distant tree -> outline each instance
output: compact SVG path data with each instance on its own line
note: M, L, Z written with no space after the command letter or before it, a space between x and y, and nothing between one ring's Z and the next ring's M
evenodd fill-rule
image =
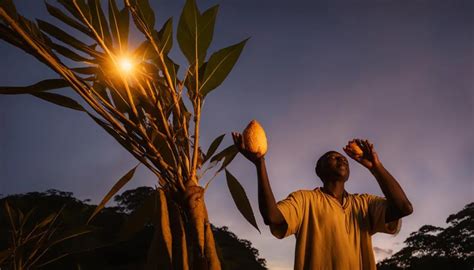
M216 227L212 226L215 237L218 244L218 248L221 253L223 258L223 269L268 269L264 266L266 265L266 260L262 258L259 258L259 254L258 250L252 247L252 243L249 241L244 239L240 239L225 226L221 227Z
M156 190L152 188L147 186L143 186L135 189L125 191L121 194L114 197L115 202L116 202L119 209L124 212L128 213L132 212L138 208L143 202L147 198Z
M428 269L432 270L439 269L474 269L474 202L468 204L462 210L455 214L450 215L446 221L450 226L444 228L428 225L424 225L417 231L412 233L404 242L407 246L389 258L384 260L378 264L378 269L384 270L405 269L415 269L419 270Z
M6 201L15 208L17 213L25 213L32 211L28 218L31 222L25 225L25 231L31 231L35 224L40 223L53 213L59 213L55 222L59 237L65 233L93 229L90 233L85 234L73 239L68 239L59 245L52 247L42 260L38 260L37 266L56 258L56 260L46 265L42 269L56 269L129 270L144 269L147 261L149 247L152 241L154 230L153 225L150 221L145 226L135 223L141 219L131 218L131 216L143 211L147 201L156 194L154 188L140 187L135 189L126 191L114 198L118 207L108 207L101 211L89 226L83 226L96 207L73 197L73 193L60 191L52 189L45 192L34 192L12 195L0 199L0 205L4 205ZM219 228L211 225L212 230L216 240L216 244L223 269L232 270L244 269L249 270L258 270L265 269L265 259L259 258L258 250L252 247L251 241L240 239L226 227ZM12 258L10 251L12 250L11 233L12 229L8 221L6 209L0 207L0 269L20 269L12 267Z

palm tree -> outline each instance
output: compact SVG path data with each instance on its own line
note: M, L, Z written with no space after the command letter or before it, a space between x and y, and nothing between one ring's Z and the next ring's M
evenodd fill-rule
M201 13L194 0L187 0L182 10L177 29L177 39L180 49L189 63L183 79L177 76L179 66L169 56L173 41L172 17L159 30L155 30L155 16L147 0L125 0L121 10L115 0L109 0L107 17L99 0L58 0L58 7L45 2L49 14L67 26L65 30L49 22L37 19L35 23L20 15L11 0L0 0L0 38L32 55L58 74L59 78L47 79L26 87L0 87L0 94L30 94L41 99L82 112L86 113L157 177L156 195L147 201L146 205L155 209L153 220L156 230L150 249L149 269L221 269L204 199L204 193L209 183L220 172L225 170L228 184L237 207L248 221L258 229L253 212L244 191L236 179L225 169L239 151L232 145L216 154L225 134L218 136L204 154L199 144L201 109L206 96L221 84L235 65L247 40L219 50L207 57L207 52L212 40L218 6L214 6ZM132 178L137 167L134 167L117 182L105 196L92 215L89 221L102 209L112 196ZM133 51L128 44L130 19L145 38ZM49 91L66 87L72 88L88 106L84 106L67 96ZM203 186L202 179L209 173L214 169L209 181ZM188 110L186 103L190 104L193 110Z

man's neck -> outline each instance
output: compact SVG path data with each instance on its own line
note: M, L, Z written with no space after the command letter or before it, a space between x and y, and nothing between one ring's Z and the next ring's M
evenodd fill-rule
M345 192L344 185L344 181L330 181L332 182L328 182L324 183L322 190L326 193L334 197L342 204L343 202L343 197Z

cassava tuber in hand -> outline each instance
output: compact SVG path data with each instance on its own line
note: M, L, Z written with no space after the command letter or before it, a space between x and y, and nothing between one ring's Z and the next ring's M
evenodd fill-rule
M264 156L267 151L267 141L264 129L262 127L256 120L252 120L245 129L242 134L236 132L232 132L234 143L237 147L240 153L244 155L249 160L254 163L260 158Z

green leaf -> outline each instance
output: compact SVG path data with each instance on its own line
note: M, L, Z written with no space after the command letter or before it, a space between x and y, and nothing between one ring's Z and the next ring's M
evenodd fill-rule
M172 23L172 18L169 18L164 24L159 32L158 31L155 35L158 41L157 43L159 47L160 53L161 54L167 55L168 53L171 49L173 41L172 32L173 28Z
M71 14L77 19L80 21L84 20L83 19L80 13L81 11L89 22L90 20L91 22L91 16L90 11L88 6L85 2L85 0L73 0L75 1L67 0L58 0L59 3ZM79 11L76 7L76 4L79 9Z
M226 148L217 154L212 157L210 161L212 162L217 161L219 161L227 156L231 155L237 151L238 153L238 150L236 146L234 145L230 145L230 146Z
M184 80L184 85L186 86L188 95L191 100L194 100L197 91L195 81L196 83L195 69L195 65L190 65L186 73ZM201 65L201 66L198 71L199 82L199 86L200 85L204 76L204 72L207 65L207 61Z
M199 41L198 32L200 13L196 5L195 0L187 0L183 8L178 25L177 34L177 38L179 46L181 50L191 65L195 63L202 63L206 55L199 54L198 47Z
M186 0L185 6L183 8L178 25L177 32L177 38L179 46L182 52L185 56L190 64L195 62L195 44L196 46L195 37L196 33L195 29L197 28L199 13L194 0Z
M68 48L58 44L51 42L50 44L51 48L55 50L57 53L74 61L79 62L90 63L94 60L90 59L88 59L80 55L73 51Z
M228 155L226 155L223 162L221 166L217 172L219 172L226 168L232 161L235 158L239 151L238 152L237 148L233 148L233 152L232 150Z
M128 9L124 8L120 12L117 6L115 0L109 0L109 11L108 13L109 17L109 21L110 27L115 44L119 46L118 47L120 52L126 52L128 42L129 22L129 16Z
M226 175L227 183L228 187L235 204L240 212L249 223L253 226L260 232L250 203L247 196L245 191L241 185L235 177L226 169L225 171Z
M22 26L19 27L23 27L26 31L30 32L27 34L31 35L32 38L36 39L41 42L42 40L43 42L43 36L44 36L41 32L37 24L30 20L22 16L21 15L18 19L18 24Z
M45 1L46 8L49 13L49 14L58 19L64 23L74 28L91 37L93 36L90 30L85 26L80 23L76 20L70 17L65 14L58 8L54 6L49 4Z
M216 52L211 56L208 62L204 73L204 77L200 86L199 94L204 97L211 91L217 87L223 82L234 66L238 59L248 39L246 39L241 42L231 46L227 47Z
M156 148L158 152L163 158L167 164L169 164L171 167L174 162L173 154L172 150L168 144L165 137L161 134L154 131L154 132L152 136L153 140L153 144Z
M199 19L198 38L199 41L198 46L198 50L200 54L202 53L204 58L207 51L210 45L213 38L214 31L216 18L218 11L218 5L215 5L204 12ZM204 61L203 57L202 61Z
M100 56L97 52L79 40L67 33L63 30L54 25L53 25L48 22L38 19L38 27L44 32L55 38L60 41L76 49L95 57Z
M37 54L23 42L21 36L20 38L18 34L8 27L0 23L0 38L9 43L25 51L30 54L35 55Z
M108 24L101 6L101 1L99 0L88 0L88 4L91 12L92 22L92 24L95 30L100 36L100 38L105 42L106 46L110 48L112 44L112 40Z
M14 2L11 0L1 0L0 3L0 7L6 11L12 18L17 19L18 19L18 15Z
M59 94L44 92L38 92L34 93L31 93L32 95L44 100L55 104L61 106L80 111L86 111L79 103L71 98Z
M171 82L172 81L175 86L176 84L176 79L179 67L179 65L174 62L171 58L166 55L164 57L164 61L167 69L171 78ZM162 63L156 63L162 68L163 68L161 64Z
M99 95L104 99L108 101L108 102L112 104L112 101L109 97L106 86L99 82L94 82L92 88L94 92L98 95Z
M96 208L93 213L90 217L87 222L88 223L102 210L107 202L126 184L130 181L134 174L136 169L139 165L140 164L138 164L118 180L108 193L105 196L100 203Z
M153 10L150 6L148 0L136 0L140 14L141 17L145 23L149 30L154 29L155 21L155 16Z
M181 14L178 26L177 38L181 50L187 59L190 65L197 64L199 68L204 62L206 54L213 37L213 35L218 6L214 6L207 10L201 15L196 5L195 0L187 0Z
M121 35L121 37L120 35L122 47L127 48L128 44L129 30L130 26L129 9L125 7L120 11L119 16L119 27Z
M133 53L133 57L136 59L138 59L141 61L147 61L151 59L155 59L158 57L149 40L145 40L135 49Z
M113 40L116 45L118 45L120 51L122 51L121 44L120 32L119 23L119 13L120 13L115 0L109 0L108 3L108 12L110 28L112 34Z
M69 86L69 85L65 80L61 79L47 79L45 80L44 80L29 86L19 87L0 87L0 94L30 94L38 92L47 91L55 89L64 88Z
M226 134L223 134L214 139L209 148L202 163L204 164L215 152L219 146L223 139L225 135Z

